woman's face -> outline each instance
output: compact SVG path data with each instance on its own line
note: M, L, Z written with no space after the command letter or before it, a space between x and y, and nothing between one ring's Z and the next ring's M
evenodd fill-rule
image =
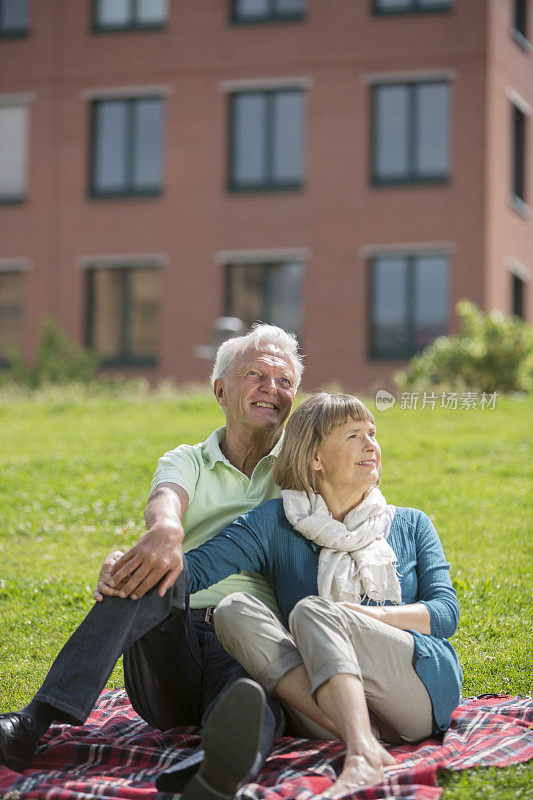
M381 452L376 437L376 426L371 421L356 421L350 418L345 424L335 429L324 439L316 450L313 459L313 468L316 473L318 491L323 486L328 486L331 490L344 492L348 490L362 494L378 483L380 474Z

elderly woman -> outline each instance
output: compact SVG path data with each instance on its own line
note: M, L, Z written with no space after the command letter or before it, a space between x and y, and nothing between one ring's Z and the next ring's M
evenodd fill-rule
M340 737L346 744L346 757L341 774L323 797L334 798L383 780L383 768L395 762L377 739L390 743L415 742L446 729L460 698L462 674L458 659L448 639L456 631L459 609L439 537L429 518L421 511L389 505L378 487L381 479L381 457L373 415L357 398L343 394L320 393L306 400L290 417L274 472L283 499L267 501L229 525L214 538L186 555L193 593L235 572L246 570L265 575L275 592L283 624L257 599L241 593L228 596L215 611L215 629L224 646L266 690L279 695L304 736Z

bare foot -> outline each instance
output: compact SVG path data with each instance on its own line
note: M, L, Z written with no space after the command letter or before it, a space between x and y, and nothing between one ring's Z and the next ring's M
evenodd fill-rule
M398 763L394 757L375 739L375 749L378 756L381 760L382 766L393 766Z
M337 800L355 791L375 785L385 780L384 767L396 764L395 759L375 740L365 754L347 755L342 770L335 783L318 797L322 800Z

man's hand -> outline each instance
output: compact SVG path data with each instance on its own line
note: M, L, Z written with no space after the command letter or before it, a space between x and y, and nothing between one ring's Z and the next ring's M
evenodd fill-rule
M135 600L141 597L159 582L158 594L162 597L169 588L173 585L183 568L182 542L184 533L180 520L166 518L156 521L134 546L111 566L109 584L120 597L130 597Z
M104 595L113 596L118 596L120 592L120 588L115 588L110 584L111 576L111 569L120 559L125 554L121 551L114 551L106 557L101 567L96 588L92 592L94 599L98 601L102 601Z

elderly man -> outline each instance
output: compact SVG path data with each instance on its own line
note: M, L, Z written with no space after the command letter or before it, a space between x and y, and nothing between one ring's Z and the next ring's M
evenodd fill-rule
M34 699L23 710L0 717L0 762L18 771L29 765L40 738L54 720L83 725L119 656L124 653L125 686L134 708L150 724L163 730L182 724L203 724L203 748L158 778L159 790L181 791L192 770L199 769L188 782L182 798L189 800L214 800L231 797L241 781L258 773L284 723L276 700L264 697L263 689L245 677L242 668L227 655L216 638L211 620L213 607L232 591L248 591L276 609L272 591L261 576L244 574L231 577L189 599L189 579L182 553L209 539L228 522L267 499L280 495L270 473L285 421L290 412L302 371L295 338L275 326L259 325L248 334L221 344L212 373L213 390L226 418L226 426L214 431L205 442L194 446L181 445L160 458L145 513L147 531L127 553L114 553L105 560L94 595L98 601L61 651Z

